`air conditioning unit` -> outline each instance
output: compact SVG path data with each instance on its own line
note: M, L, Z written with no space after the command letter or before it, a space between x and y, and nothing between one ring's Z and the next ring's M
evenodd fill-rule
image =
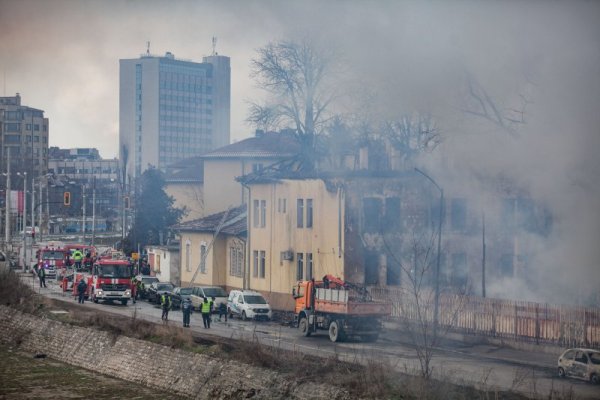
M294 257L293 251L292 250L288 250L281 253L281 256L282 260L291 261L293 261Z

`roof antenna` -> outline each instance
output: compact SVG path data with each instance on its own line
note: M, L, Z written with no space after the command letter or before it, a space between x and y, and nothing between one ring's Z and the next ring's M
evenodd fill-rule
M212 52L212 56L218 55L218 52L217 54L216 49L217 37L213 36L212 39L212 46L213 50Z
M147 54L149 57L150 53L150 41L147 41Z

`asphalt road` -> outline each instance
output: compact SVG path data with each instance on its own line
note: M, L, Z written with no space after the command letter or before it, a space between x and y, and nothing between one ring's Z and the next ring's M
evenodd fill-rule
M471 345L455 342L449 342L437 350L432 360L435 378L460 383L467 383L486 390L513 390L528 396L550 398L550 392L564 396L559 398L600 399L600 386L594 386L587 382L571 379L559 379L556 375L556 361L561 351L557 348L556 355L537 352L522 351L487 344ZM365 363L374 359L387 364L401 372L419 374L419 362L414 347L393 330L385 330L376 343L349 342L331 343L325 331L307 338L300 335L296 329L273 322L242 321L238 319L220 322L215 317L210 329L204 329L199 312L191 317L191 329L198 335L210 335L259 341L263 344L325 357L333 355L348 361ZM81 307L96 308L119 315L131 316L136 309L136 317L161 323L161 310L153 304L145 301L123 306L119 303L98 303L87 302ZM27 275L22 278L29 283L41 294L53 298L70 300L70 293L63 293L56 282L50 281L47 289L40 289L37 281ZM170 324L182 324L181 311L174 310L169 313Z

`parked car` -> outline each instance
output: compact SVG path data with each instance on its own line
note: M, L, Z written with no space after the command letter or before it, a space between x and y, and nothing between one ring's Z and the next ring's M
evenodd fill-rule
M166 293L171 294L175 288L173 284L169 282L153 282L147 289L147 298L149 302L153 302L160 303L160 299L162 295Z
M135 278L142 282L142 289L138 294L138 298L141 299L147 299L148 297L148 290L152 283L157 282L159 282L159 279L153 276L145 275L139 275Z
M215 296L214 307L215 312L221 303L227 304L228 297L227 293L223 288L216 286L196 286L190 296L192 303L194 309L199 310L204 299L206 296L210 300Z
M187 288L176 287L173 292L171 296L172 302L172 307L175 308L180 308L181 304L182 303L184 299L189 299L194 289L194 287L185 287Z
M595 384L600 384L600 350L587 349L583 348L573 348L565 351L558 359L558 373L559 377L572 377L587 380Z
M251 319L260 320L270 320L272 317L272 312L271 308L263 296L259 292L244 290L231 290L228 300L228 312L230 317L238 316L243 320Z

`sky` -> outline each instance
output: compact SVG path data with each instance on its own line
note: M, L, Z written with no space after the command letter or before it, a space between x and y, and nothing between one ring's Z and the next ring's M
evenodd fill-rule
M116 1L0 0L0 89L3 95L21 94L23 104L43 109L50 120L50 145L64 147L96 147L106 159L118 155L118 59L140 57L149 41L151 54L174 53L176 57L198 61L212 52L212 36L217 37L217 53L231 57L231 138L233 142L251 136L252 128L245 123L249 102L265 95L250 77L250 63L257 49L272 41L309 35L328 45L340 57L348 100L342 108L360 106L360 111L373 117L391 119L416 112L433 115L445 139L430 168L444 183L449 195L474 190L473 171L506 176L527 188L536 199L548 206L555 216L554 234L539 246L539 276L553 276L554 292L566 278L571 286L578 281L592 291L600 287L599 269L600 251L600 107L600 1L354 1L156 1ZM469 80L484 89L500 110L525 119L512 133L470 113L476 106L466 84ZM449 169L460 178L447 177Z

